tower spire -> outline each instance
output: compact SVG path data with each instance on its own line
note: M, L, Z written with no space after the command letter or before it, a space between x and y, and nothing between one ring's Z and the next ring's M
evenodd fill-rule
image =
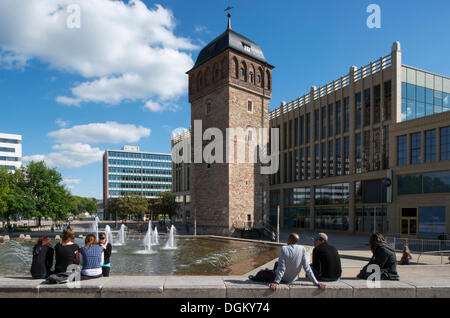
M227 14L228 18L228 24L227 29L232 29L231 24L231 14L229 13Z

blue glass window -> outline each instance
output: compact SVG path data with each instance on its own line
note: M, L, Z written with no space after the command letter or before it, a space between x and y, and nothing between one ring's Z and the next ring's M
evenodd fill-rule
M398 150L397 157L397 165L399 166L406 165L407 155L407 142L406 135L402 135L404 136L398 136L397 139L397 144L398 142L397 149Z
M361 93L357 93L356 95L355 93L355 129L357 129L361 128L361 120L362 106Z
M420 158L421 152L421 133L413 133L415 134L411 134L411 158L410 163L413 164L419 163L421 162Z
M425 162L432 162L436 161L436 131L434 130L429 130L425 132Z
M439 129L441 130L440 131L440 160L450 160L450 126Z

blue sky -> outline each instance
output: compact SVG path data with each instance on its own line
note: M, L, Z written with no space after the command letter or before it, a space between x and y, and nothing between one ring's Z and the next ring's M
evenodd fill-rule
M187 71L195 61L200 49L225 30L227 0L182 0L136 1L132 5L128 1L88 0L1 0L0 8L0 132L23 135L23 154L26 159L43 159L61 172L73 194L101 198L102 188L102 170L101 155L105 149L118 149L124 144L139 145L143 151L170 152L170 135L175 128L189 126L190 108L187 99ZM274 66L271 109L277 108L282 100L290 101L307 93L312 85L321 86L347 73L351 65L362 66L390 52L393 41L401 41L403 63L443 75L450 76L449 0L413 1L347 0L343 1L265 0L231 0L233 29L259 44L267 60ZM381 29L369 29L365 23L369 15L365 9L373 2L381 7ZM70 4L80 4L80 29L70 29L65 25L69 14L65 8Z

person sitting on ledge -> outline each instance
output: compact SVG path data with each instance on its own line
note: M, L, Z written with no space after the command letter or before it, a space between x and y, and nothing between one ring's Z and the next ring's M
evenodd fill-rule
M323 291L326 289L326 285L319 283L311 269L307 257L305 248L302 246L297 244L299 240L299 236L294 233L289 235L287 245L280 248L278 264L276 265L274 282L269 285L270 290L275 292L280 282L289 284L297 279L302 267L303 267L312 283Z
M80 249L77 255L77 263L82 265L81 276L81 280L85 280L94 278L98 278L102 277L103 273L102 269L102 265L104 261L104 250L102 246L97 245L97 241L95 236L92 234L88 234L85 239L85 246Z
M54 254L54 250L49 239L46 237L40 237L37 242L33 249L33 255L31 269L30 271L33 279L44 279L48 277L48 276L52 274L51 270L53 263Z
M55 274L60 273L66 272L68 266L76 263L76 254L78 253L79 247L78 245L74 243L75 238L75 234L73 230L64 230L62 238L61 243L57 243L55 246L55 256L56 260L55 269Z
M373 270L368 269L369 266L374 264L379 266L380 270L380 280L399 280L400 278L397 271L397 261L395 251L392 247L387 244L382 234L378 232L370 235L369 245L373 255L368 264L365 266L363 268L357 276L357 278L364 279L368 279L371 274L373 274Z
M324 233L320 233L315 236L314 240L313 259L313 263L311 264L311 268L318 281L337 281L341 277L342 271L340 257L336 248L328 244L328 236Z
M399 263L399 265L410 265L410 261L412 258L412 257L411 253L407 244L404 244L403 252L402 257Z

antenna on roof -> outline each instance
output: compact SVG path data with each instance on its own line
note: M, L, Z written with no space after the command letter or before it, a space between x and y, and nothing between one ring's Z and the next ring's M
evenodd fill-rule
M228 17L228 29L231 29L231 12L230 14L231 10L235 7L231 7L230 4L230 0L228 0L228 7L223 11L226 11L224 12L229 11L227 15Z

